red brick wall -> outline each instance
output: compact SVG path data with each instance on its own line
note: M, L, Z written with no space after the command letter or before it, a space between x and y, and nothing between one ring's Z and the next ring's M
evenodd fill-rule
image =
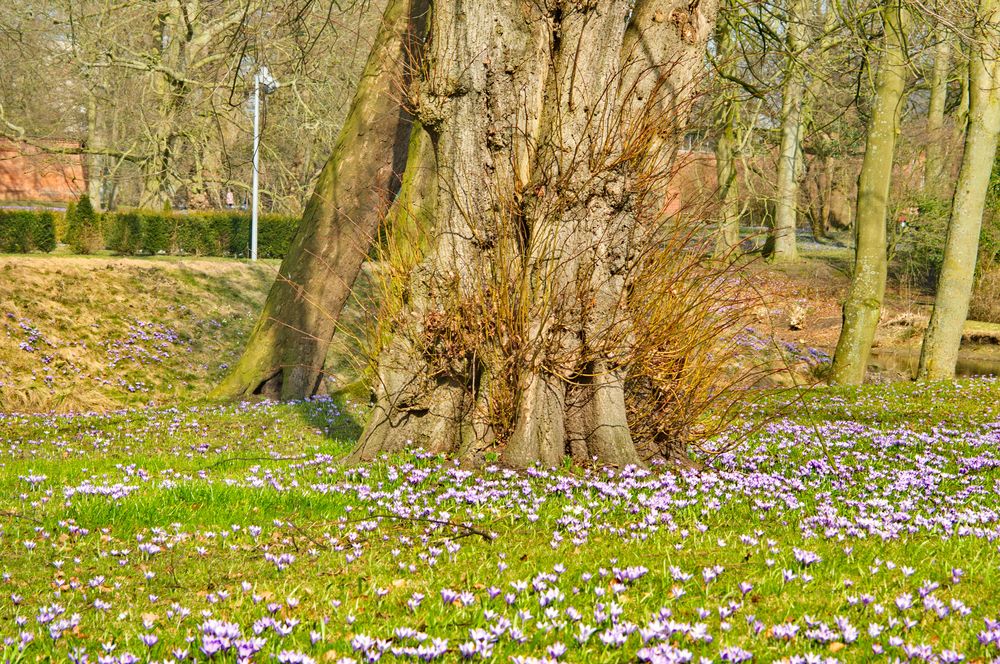
M39 201L66 202L77 199L86 189L84 162L82 155L53 154L26 144L0 139L0 201ZM75 147L79 145L69 142L52 142L47 144L55 148Z

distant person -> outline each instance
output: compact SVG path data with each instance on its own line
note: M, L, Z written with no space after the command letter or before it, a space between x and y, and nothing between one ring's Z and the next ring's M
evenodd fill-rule
M227 208L231 209L235 207L235 197L233 191L229 188L226 193L225 203Z

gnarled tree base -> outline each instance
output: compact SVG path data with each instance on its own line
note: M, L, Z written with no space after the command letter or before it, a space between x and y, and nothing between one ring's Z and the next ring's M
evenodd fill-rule
M414 449L457 457L474 465L485 463L489 453L496 454L505 465L522 469L539 463L545 467L559 466L567 456L576 464L620 467L643 464L643 460L631 436L626 416L625 394L621 377L613 372L594 375L583 381L569 382L539 373L524 376L525 388L521 390L513 428L506 440L498 440L495 429L482 407L484 396L492 389L507 389L471 379L426 379L419 357L409 356L409 371L397 371L377 392L377 401L365 432L350 458L354 461L369 461L382 454ZM686 458L680 447L670 455L676 458ZM397 347L392 351L405 358L404 350Z
M351 459L359 461L414 447L476 463L494 455L511 467L555 466L566 460L620 467L643 462L628 425L625 372L637 325L629 308L630 282L649 248L657 246L652 228L661 223L666 187L664 170L681 135L693 78L714 20L717 0L606 0L511 4L502 0L479 0L473 3L435 2L415 115L431 142L429 161L406 165L434 174L419 197L433 197L434 232L427 253L402 287L392 340L378 360L375 410Z

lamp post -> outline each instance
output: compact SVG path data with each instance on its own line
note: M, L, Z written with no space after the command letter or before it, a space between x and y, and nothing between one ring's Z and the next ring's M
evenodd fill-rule
M252 261L256 261L258 256L258 229L259 187L259 154L260 132L260 103L262 90L265 95L275 92L279 85L265 66L261 66L254 75L254 91L253 144L252 165L253 163L252 186L251 238L250 257Z

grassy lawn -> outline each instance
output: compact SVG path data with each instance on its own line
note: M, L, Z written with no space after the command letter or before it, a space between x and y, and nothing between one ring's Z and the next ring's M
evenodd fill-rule
M740 447L712 458L707 472L680 475L660 469L539 470L522 475L493 466L475 474L448 461L417 453L358 468L337 463L358 434L356 407L327 401L296 404L193 405L89 415L11 415L0 418L0 524L0 630L7 661L329 661L458 660L607 662L636 661L860 661L874 658L985 661L1000 653L994 628L1000 609L998 463L1000 385L989 379L946 385L899 385L781 395L755 408L731 437Z

